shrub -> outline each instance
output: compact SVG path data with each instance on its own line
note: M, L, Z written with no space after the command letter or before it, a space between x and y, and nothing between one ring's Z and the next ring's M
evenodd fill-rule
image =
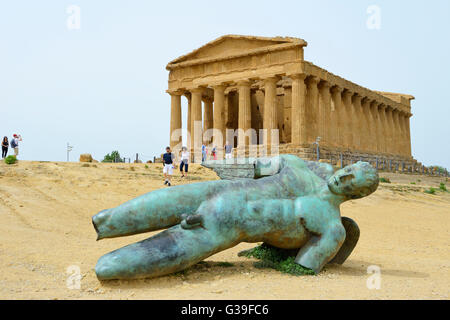
M439 187L441 191L447 192L448 191L444 183L440 183L440 187Z
M412 182L409 184L411 184L415 185L416 183L417 182Z
M145 165L145 168L148 169L149 168L148 165Z
M425 193L431 194L435 194L436 193L436 189L432 187L431 187L427 190L425 190Z
M106 162L110 163L112 162L116 163L119 162L123 162L123 159L121 157L119 152L117 151L113 151L109 154L105 155L104 160L103 158L102 162Z
M252 257L261 260L253 265L257 268L271 268L279 271L283 273L286 273L298 276L303 275L313 275L315 274L313 270L303 267L295 263L295 255L297 250L287 250L274 247L264 244L249 250L243 251L238 254L239 256Z
M381 183L391 183L390 179L388 178L380 177L379 180Z
M14 155L10 155L5 158L5 163L9 165L12 164L16 163L17 160L15 156Z

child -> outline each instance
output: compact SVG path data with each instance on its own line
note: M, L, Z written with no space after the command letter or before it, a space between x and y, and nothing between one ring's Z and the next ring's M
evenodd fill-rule
M167 147L166 148L166 152L163 156L163 162L164 166L163 170L165 182L163 183L166 185L171 186L171 177L173 173L173 159L174 159L173 155L169 146Z

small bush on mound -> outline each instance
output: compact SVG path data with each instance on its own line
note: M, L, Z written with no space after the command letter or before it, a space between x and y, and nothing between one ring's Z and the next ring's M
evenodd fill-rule
M409 184L411 184L415 185L416 183L417 182L412 182Z
M315 274L313 270L303 267L295 263L295 255L297 250L287 250L274 247L265 244L259 246L249 250L243 251L238 254L239 256L252 257L261 260L253 265L257 268L271 268L277 270L281 272L298 276L303 275L313 275Z
M381 183L391 183L390 179L388 178L380 177L379 180Z
M425 193L431 194L435 194L436 193L436 189L432 187L431 187L427 190L425 190Z
M9 165L12 164L16 163L17 160L15 156L14 155L10 155L5 158L5 163Z
M440 183L440 190L446 192L448 191L444 183Z

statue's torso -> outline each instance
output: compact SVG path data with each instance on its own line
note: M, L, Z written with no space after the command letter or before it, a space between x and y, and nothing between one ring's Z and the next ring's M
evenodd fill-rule
M248 237L245 241L250 242L258 242L262 241L280 248L299 248L315 233L311 230L314 230L318 224L324 225L340 217L339 207L334 206L329 202L316 194L297 198L294 200L289 199L279 200L273 200L249 202L247 205L247 212L240 217L242 225L246 232Z

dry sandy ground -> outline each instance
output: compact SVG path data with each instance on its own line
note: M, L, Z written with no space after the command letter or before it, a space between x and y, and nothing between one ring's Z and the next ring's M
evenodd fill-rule
M161 164L155 164L146 169L144 164L97 164L86 167L79 163L29 162L23 161L15 165L0 164L0 298L7 299L310 299L448 299L450 279L449 223L450 219L450 193L439 192L435 195L424 194L424 186L438 187L440 182L445 182L450 190L450 179L396 174L379 174L389 177L393 183L380 185L376 193L365 199L344 203L341 213L356 220L361 228L361 238L354 252L342 266L329 265L317 276L296 277L271 270L253 268L253 260L236 256L240 250L250 248L255 244L243 244L210 257L207 264L195 266L182 275L173 275L155 279L100 282L95 278L94 267L98 258L105 253L130 243L146 238L149 234L96 241L96 234L91 224L91 216L103 209L112 207L144 193L163 187L161 179ZM217 179L214 173L193 164L191 179L184 181L175 177L175 184L197 182L204 179ZM67 284L67 268L74 265L80 268L82 276L81 289L68 289ZM381 289L368 289L366 284L368 277L367 268L372 265L379 266L381 271ZM219 264L226 261L234 265L228 268Z

